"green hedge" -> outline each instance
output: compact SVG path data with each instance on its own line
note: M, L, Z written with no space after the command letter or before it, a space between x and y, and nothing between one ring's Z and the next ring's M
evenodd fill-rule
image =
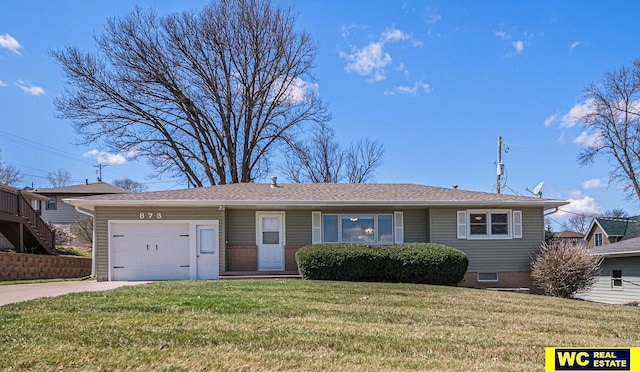
M337 244L333 243L312 245L301 248L296 254L296 260L303 279L352 281L421 283L443 285L455 285L462 280L468 266L468 258L463 252L447 246L431 243L408 243L396 245L381 245Z

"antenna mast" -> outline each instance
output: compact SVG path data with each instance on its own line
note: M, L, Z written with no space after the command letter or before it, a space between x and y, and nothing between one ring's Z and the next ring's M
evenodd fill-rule
M501 187L501 175L503 174L504 170L504 166L501 159L502 145L502 137L500 136L498 137L497 156L497 160L496 167L497 165L496 176L496 193L500 195Z

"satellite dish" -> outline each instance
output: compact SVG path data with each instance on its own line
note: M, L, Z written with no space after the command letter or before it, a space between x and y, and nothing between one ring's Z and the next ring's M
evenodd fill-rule
M534 191L529 190L529 189L528 185L525 189L535 195L536 195L541 198L542 196L542 192L541 192L544 182L543 180L542 182L538 183L533 190Z

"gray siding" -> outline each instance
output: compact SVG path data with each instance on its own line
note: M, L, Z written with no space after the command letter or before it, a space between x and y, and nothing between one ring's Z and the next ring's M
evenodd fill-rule
M537 253L543 240L544 230L544 221L542 209L524 208L513 208L522 212L523 237L518 239L492 240L470 240L457 238L457 212L463 208L431 208L429 219L431 223L430 229L431 242L447 245L460 250L467 254L469 261L468 271L473 272L530 271L531 258Z
M391 214L395 211L403 211L404 223L404 237L406 242L428 242L428 214L426 209L416 209L404 210L397 208L383 208L359 207L346 209L326 208L300 209L281 209L285 212L286 234L286 244L293 246L302 246L311 244L312 238L311 216L313 211L319 211L323 213L340 214L387 213ZM256 241L256 210L240 209L227 209L227 246L256 246Z
M404 230L404 242L429 242L429 233L428 210L403 210Z
M193 207L171 208L135 207L97 207L95 211L95 229L96 239L95 243L96 273L98 280L108 280L108 220L129 220L144 221L139 218L140 213L162 213L162 221L175 220L219 220L219 230L224 233L225 229L224 212L216 208L197 208ZM221 233L219 243L220 251L220 272L224 272L225 264L225 234Z
M290 210L285 212L286 228L286 244L290 246L304 246L312 244L312 214L310 210Z
M67 204L61 200L71 196L57 196L57 209L53 210L46 210L46 201L41 201L41 216L45 222L49 222L55 224L68 225L74 223L77 219L83 215L76 211L74 206Z
M640 301L640 257L618 257L616 258L606 258L601 265L601 273L596 283L587 291L577 294L576 297L587 300L596 302L616 304L622 304L634 301ZM612 270L622 270L622 274L623 284L622 289L613 289L611 281Z
M227 235L227 246L256 246L256 210L250 210L240 209L242 210L227 209L227 225L226 229Z

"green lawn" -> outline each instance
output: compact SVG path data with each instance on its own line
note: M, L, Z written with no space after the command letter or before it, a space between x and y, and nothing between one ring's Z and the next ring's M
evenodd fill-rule
M196 281L152 283L105 292L82 293L0 307L0 370L129 370L138 367L145 370L427 370L544 370L544 346L640 346L640 308L596 304L538 296L423 285L329 282L294 280L257 280L253 281Z

